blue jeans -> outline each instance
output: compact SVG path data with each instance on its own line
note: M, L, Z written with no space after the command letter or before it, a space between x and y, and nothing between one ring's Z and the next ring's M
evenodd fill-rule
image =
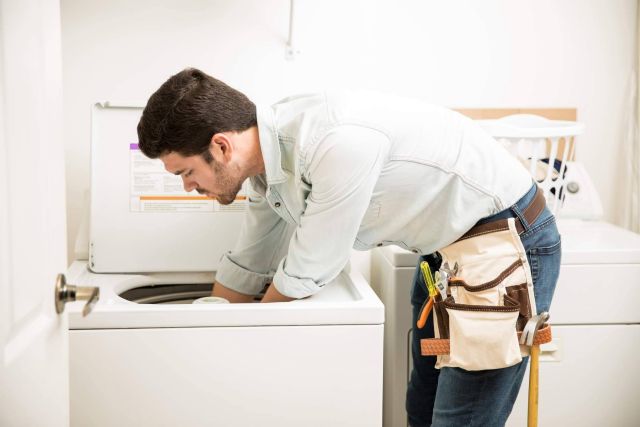
M414 365L407 391L406 407L410 426L417 427L503 426L508 418L519 391L526 368L528 357L518 364L504 369L477 371L468 371L458 368L445 367L440 370L435 369L436 356L421 356L420 351L420 339L434 337L432 313L424 329L413 329L412 342L412 356ZM528 224L522 215L522 211L532 201L536 189L534 184L530 191L511 207L480 222L519 216L525 229L520 235L531 268L537 312L549 311L560 268L561 249L560 236L556 227L554 216L546 207L533 224ZM416 324L420 309L428 296L419 265L414 275L411 301L413 308L413 325ZM441 261L438 253L422 256L420 261L428 261L432 270L438 269Z

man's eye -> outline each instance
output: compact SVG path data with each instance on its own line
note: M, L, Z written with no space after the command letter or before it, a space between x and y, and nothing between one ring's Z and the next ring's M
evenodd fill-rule
M191 170L187 172L187 174L186 172L184 176L187 177L189 177L192 173L193 171Z

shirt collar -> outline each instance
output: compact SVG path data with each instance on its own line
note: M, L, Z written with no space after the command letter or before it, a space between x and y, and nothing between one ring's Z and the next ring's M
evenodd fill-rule
M287 177L282 168L281 153L275 117L273 110L269 107L257 107L257 120L260 144L265 168L266 180L268 185L277 184L286 181Z

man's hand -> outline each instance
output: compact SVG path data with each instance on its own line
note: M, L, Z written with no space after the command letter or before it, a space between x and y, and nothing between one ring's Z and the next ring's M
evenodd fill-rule
M292 298L285 296L278 292L278 291L273 283L271 283L261 301L262 303L281 302L288 302L293 300L296 298Z
M215 282L213 287L212 296L221 297L227 299L231 303L248 303L253 301L254 297L253 295L246 295L230 289L218 282Z

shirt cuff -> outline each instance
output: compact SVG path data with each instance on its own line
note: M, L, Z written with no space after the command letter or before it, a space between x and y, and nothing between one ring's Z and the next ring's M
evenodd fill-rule
M273 279L273 283L278 291L283 295L292 298L298 299L307 297L318 292L322 288L316 282L308 278L301 278L288 275L285 271L284 265L286 260L286 257L281 260Z
M265 285L271 281L272 275L257 273L242 267L229 258L230 252L223 255L216 274L215 280L230 289L243 294L250 295L256 295L263 289Z

